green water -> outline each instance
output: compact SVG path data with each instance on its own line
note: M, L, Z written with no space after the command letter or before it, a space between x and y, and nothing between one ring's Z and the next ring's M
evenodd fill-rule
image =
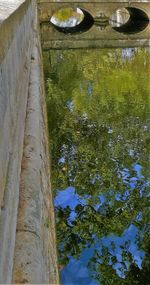
M149 225L150 217L149 205L150 171L150 135L149 131L150 121L150 49L142 48L117 49L52 51L44 53L46 88L50 145L51 172L56 218L57 239L59 264L62 285L131 285L148 285L150 278L150 229Z

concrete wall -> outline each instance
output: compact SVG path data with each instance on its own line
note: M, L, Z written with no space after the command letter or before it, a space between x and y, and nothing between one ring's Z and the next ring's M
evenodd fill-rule
M43 79L41 55L36 11L37 9L35 0L1 0L0 3L0 105L0 284L22 283L39 284L59 284L58 278L54 221L54 215L50 185L46 115L46 111L44 97Z
M101 13L105 15L109 20L112 17L113 13L122 8L129 7L133 7L138 8L142 10L150 17L150 1L144 0L104 0L96 0L92 1L88 0L69 0L62 0L58 1L46 0L39 0L39 16L41 24L41 38L42 46L44 50L52 49L81 48L88 48L121 47L148 47L150 43L150 23L146 28L146 29L136 34L129 34L119 33L116 31L109 25L102 29L98 26L94 25L87 31L83 33L71 34L66 34L58 32L53 26L48 23L53 14L60 9L65 7L82 8L86 10L96 19Z
M58 10L62 8L69 7L75 8L77 7L82 8L86 10L94 17L98 17L102 11L107 17L111 17L112 13L121 8L130 7L136 7L140 9L143 9L148 15L150 18L150 9L149 11L150 5L149 0L91 0L93 1L87 0L58 0L60 1L52 0L38 0L38 5L40 22L42 22L49 21L50 17Z

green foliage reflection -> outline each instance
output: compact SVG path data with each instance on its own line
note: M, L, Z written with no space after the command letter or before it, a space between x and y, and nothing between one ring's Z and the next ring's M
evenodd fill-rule
M68 219L71 213L71 208L57 207L56 212L57 234L60 257L60 263L64 265L68 263L68 256L79 257L84 248L95 243L95 237L100 240L104 236L116 235L120 237L131 224L137 227L139 234L136 239L139 248L145 252L145 257L142 264L142 270L138 267L130 253L124 249L122 253L122 268L126 267L126 261L130 265L125 272L126 278L122 279L116 272L112 265L116 262L108 249L103 248L103 254L99 256L97 250L89 263L90 272L103 285L113 284L117 285L121 284L148 284L149 266L149 255L150 245L148 224L149 220L149 177L150 169L149 159L150 141L149 137L150 85L149 76L150 72L149 49L123 49L106 50L90 51L51 51L50 58L50 68L46 68L45 73L47 77L46 89L47 93L48 119L49 128L52 170L52 185L55 196L58 190L63 190L69 186L73 187L80 198L85 199L86 203L79 203L75 208L76 218L70 223ZM100 196L105 198L105 202L100 206ZM47 62L47 53L43 56ZM101 262L97 263L100 257ZM142 218L138 219L139 214Z

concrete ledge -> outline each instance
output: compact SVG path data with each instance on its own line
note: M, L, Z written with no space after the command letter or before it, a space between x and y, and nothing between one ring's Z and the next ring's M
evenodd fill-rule
M44 87L43 72L41 64L41 58L40 45L38 35L34 36L34 47L32 53L31 67L29 87L29 92L27 108L26 124L24 142L24 148L22 166L20 188L20 196L16 241L13 284L27 283L30 284L59 284L58 272L57 267L55 230L54 221L54 212L53 208L50 182L49 167L48 140L46 118L46 110L44 94Z
M32 1L8 1L0 1L0 40L1 44L0 49L0 284L10 284L12 280L12 274L15 240L16 232L17 214L19 198L19 189L21 165L23 146L24 132L28 91L30 68L30 63L31 51L33 43L33 25L35 5ZM8 7L11 2L13 4L8 8Z
M0 3L0 44L1 42L0 49L0 62L1 62L7 53L8 50L12 41L12 40L16 34L16 31L18 28L23 19L24 15L26 15L27 10L31 4L32 0L10 0L4 1L6 0L1 0Z
M0 49L0 284L18 284L22 283L39 284L59 284L57 264L56 245L54 217L54 213L50 183L48 144L46 117L46 110L44 94L44 85L41 53L37 19L37 8L35 0L1 0L0 5L0 40L1 44Z
M134 1L134 3L137 2L137 3L140 2L146 3L150 1L148 0L69 0L71 1L67 0L37 0L38 3L44 3L48 2L52 3L56 2L63 3L81 3L79 2L90 3L92 2L95 3L93 2L98 3L106 3L119 2L131 3L131 5Z
M0 5L0 22L3 22L5 20L16 11L17 11L20 6L21 5L26 2L24 1L26 0L1 0Z
M71 40L65 41L58 40L52 41L48 41L43 43L43 49L44 51L48 51L50 49L62 50L71 49L88 49L109 48L127 48L132 47L149 47L150 45L150 41L149 39L133 40L128 39L128 41L126 40L94 40L94 42L91 40L79 40L78 42L74 43L75 42Z

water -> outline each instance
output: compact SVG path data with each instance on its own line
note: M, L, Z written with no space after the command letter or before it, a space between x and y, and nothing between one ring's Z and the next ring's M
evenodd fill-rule
M49 51L44 54L49 129L52 185L56 218L57 239L59 266L62 285L128 285L133 284L148 285L150 278L150 241L149 212L150 164L150 135L149 131L150 121L150 50L145 48L82 50Z

